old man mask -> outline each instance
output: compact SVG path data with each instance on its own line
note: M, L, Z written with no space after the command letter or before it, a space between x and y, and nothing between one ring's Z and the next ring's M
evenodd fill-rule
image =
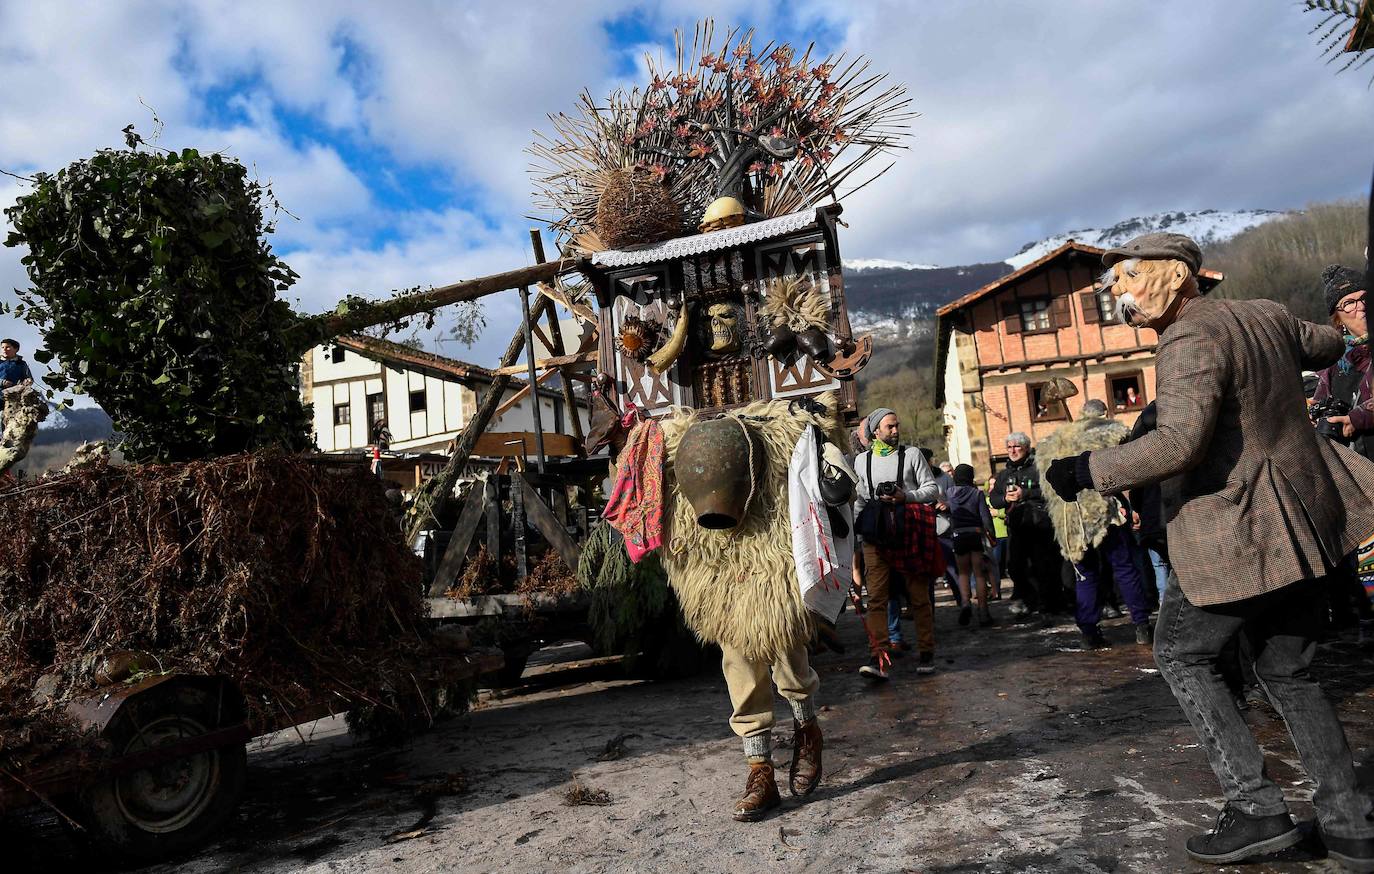
M1103 256L1103 261L1109 268L1102 280L1116 298L1123 320L1135 327L1153 327L1161 330L1171 323L1183 301L1198 294L1196 275L1201 263L1200 249L1192 239L1180 234L1157 232L1137 237L1123 245L1109 250Z

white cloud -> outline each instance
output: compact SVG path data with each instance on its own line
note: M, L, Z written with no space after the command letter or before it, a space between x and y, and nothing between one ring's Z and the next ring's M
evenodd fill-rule
M614 44L604 22L633 17L669 54L673 26L691 26L701 7L681 0L641 5L599 0L559 6L527 0L475 3L399 0L383 5L356 0L328 3L144 1L102 4L0 4L0 80L7 84L0 110L0 167L21 171L55 168L119 140L118 130L131 121L150 134L145 99L167 123L162 144L224 150L254 167L300 221L282 220L275 244L302 277L297 289L307 312L330 307L343 293L445 283L529 262L523 215L531 211L525 147L550 113L568 110L583 86L600 95L618 83L647 46ZM818 47L861 52L909 89L917 112L910 146L887 177L847 202L845 254L947 264L1004 258L1026 242L1061 231L1169 209L1287 207L1364 191L1374 130L1367 73L1335 75L1307 33L1314 21L1291 5L1198 4L1189 0L1103 4L1095 2L948 4L901 2L760 4L731 0L712 9L720 28L748 19L765 40L777 32L839 34L843 45ZM444 350L489 363L508 338L517 305L509 293L489 305L490 329L478 350ZM395 199L392 184L428 174L453 187L452 202L436 202L428 190ZM23 282L15 250L0 251L0 289ZM11 180L0 185L6 204L17 190ZM28 346L36 335L15 327Z

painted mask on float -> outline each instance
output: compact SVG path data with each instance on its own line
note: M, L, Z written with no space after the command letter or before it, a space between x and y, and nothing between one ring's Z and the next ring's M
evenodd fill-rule
M702 322L700 340L704 352L710 357L724 357L738 353L742 347L742 313L739 305L732 303L717 303L709 306L706 311L707 318Z

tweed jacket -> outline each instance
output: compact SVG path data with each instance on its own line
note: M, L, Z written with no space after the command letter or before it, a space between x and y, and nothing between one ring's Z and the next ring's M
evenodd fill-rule
M1095 487L1108 494L1159 482L1171 560L1184 596L1197 607L1236 602L1322 575L1374 530L1374 463L1316 434L1306 415L1301 370L1321 370L1340 357L1345 347L1338 329L1299 320L1274 301L1187 300L1176 321L1162 332L1157 346L1157 429L1131 442L1091 453L1089 467Z

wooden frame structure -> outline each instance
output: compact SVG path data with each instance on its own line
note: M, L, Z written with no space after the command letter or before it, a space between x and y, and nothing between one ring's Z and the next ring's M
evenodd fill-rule
M757 295L747 292L767 280L794 276L809 277L829 294L829 329L835 337L851 338L836 225L842 208L835 204L720 231L678 238L658 244L596 253L582 269L591 277L600 305L598 361L601 370L612 378L621 403L634 403L651 416L661 416L677 405L717 411L760 399L806 397L830 390L839 393L841 414L848 420L857 418L857 391L852 381L828 375L804 354L789 362L745 352L729 362L709 362L689 349L661 375L617 349L615 338L630 315L667 324L684 301L693 308L725 297L743 306L743 317L751 327L757 325ZM735 392L731 402L719 403L703 389L704 382L722 367L732 367L731 380L743 389Z

